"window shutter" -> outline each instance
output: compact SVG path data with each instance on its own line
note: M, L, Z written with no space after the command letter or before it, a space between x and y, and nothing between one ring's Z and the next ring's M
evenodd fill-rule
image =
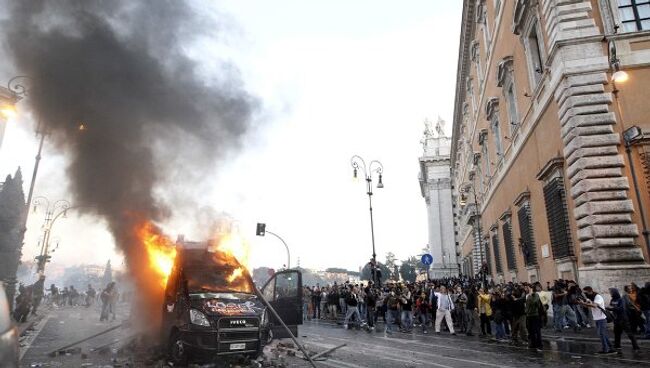
M561 177L556 177L546 184L543 189L547 216L549 229L550 239L554 258L558 259L575 255L570 234L570 228L566 204L566 196L563 181Z
M495 268L497 273L503 273L499 248L499 244L498 233L494 232L492 236L492 241L493 249L495 260Z
M518 216L521 239L521 246L526 266L536 265L537 263L536 249L533 236L532 221L530 210L530 205L527 201L518 209Z
M506 257L508 270L516 270L516 260L515 256L514 245L512 237L512 228L509 219L502 224L502 228L505 246L506 252Z

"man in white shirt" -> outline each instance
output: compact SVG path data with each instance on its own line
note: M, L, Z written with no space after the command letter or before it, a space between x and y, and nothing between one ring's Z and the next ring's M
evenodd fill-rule
M453 323L451 315L451 311L454 310L454 304L452 300L447 291L446 287L442 286L440 288L440 292L435 294L437 298L437 309L435 325L435 330L438 335L440 333L440 329L441 323L444 318L451 334L455 335Z
M613 349L608 337L607 318L604 312L605 308L605 303L602 296L594 291L592 287L588 286L583 288L584 294L589 300L580 303L590 308L591 310L597 333L600 338L602 346L602 350L597 353L599 354L617 354Z

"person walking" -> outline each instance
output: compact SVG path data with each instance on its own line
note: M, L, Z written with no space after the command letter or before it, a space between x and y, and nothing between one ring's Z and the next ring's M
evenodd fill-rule
M538 294L542 287L537 283L532 286L532 287L526 284L525 289L526 294L525 307L526 318L529 342L529 348L536 349L539 353L543 349L541 329L542 325L542 320L541 315L545 312Z
M347 310L344 321L343 325L344 329L348 329L349 325L349 321L351 317L354 318L354 322L358 328L360 328L361 320L361 316L358 307L359 302L358 299L357 292L351 284L351 289L347 295L346 302Z
M597 333L600 339L602 348L597 354L617 354L612 348L612 346L608 337L607 321L607 317L605 313L605 303L603 297L595 291L589 286L585 286L583 291L588 300L581 303L591 309L591 310Z
M451 315L451 311L455 308L451 298L448 293L447 289L444 285L440 287L440 292L436 295L438 300L437 306L437 310L435 324L435 330L436 334L440 334L440 329L442 320L445 319L448 328L451 335L455 335L454 327L453 322Z
M110 282L102 292L100 296L100 299L102 303L102 307L100 317L100 322L108 321L111 310L111 306L113 303L114 296L115 282Z
M640 350L639 346L630 324L630 316L628 311L627 302L624 298L622 298L618 289L616 288L610 288L609 291L611 298L609 306L607 310L611 311L613 315L615 341L614 342L614 349L618 350L619 354L621 351L621 336L624 331L631 341L633 350L636 351Z

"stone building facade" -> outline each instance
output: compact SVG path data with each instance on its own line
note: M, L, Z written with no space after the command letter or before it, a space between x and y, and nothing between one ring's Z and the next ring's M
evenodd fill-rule
M425 197L428 219L429 251L433 258L433 263L429 268L429 278L440 278L458 275L459 271L454 234L451 185L450 158L451 139L444 134L444 121L439 118L435 128L430 121L425 121L424 135L422 140L423 148L423 156L419 158L420 166L419 178L422 197Z
M640 138L630 148L629 161L622 133L633 125L650 132L650 105L645 102L650 82L650 1L634 0L464 0L460 42L451 153L454 223L463 273L474 274L484 268L494 280L520 280L550 282L557 278L576 279L583 285L589 284L602 291L610 286L650 280L646 225L640 219L640 205L647 209L650 202L648 181L650 172L645 140ZM616 66L629 73L629 81L615 86L611 79ZM636 194L630 166L636 167L639 199Z

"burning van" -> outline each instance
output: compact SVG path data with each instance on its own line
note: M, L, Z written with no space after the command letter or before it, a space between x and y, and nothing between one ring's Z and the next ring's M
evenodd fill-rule
M278 321L272 318L248 272L234 257L225 252L204 247L179 247L166 285L162 315L162 336L171 361L177 364L183 364L190 360L216 360L235 355L254 358L260 355L265 344L274 337L284 337ZM299 270L287 270L276 273L260 291L289 328L295 331L302 320L302 277Z

